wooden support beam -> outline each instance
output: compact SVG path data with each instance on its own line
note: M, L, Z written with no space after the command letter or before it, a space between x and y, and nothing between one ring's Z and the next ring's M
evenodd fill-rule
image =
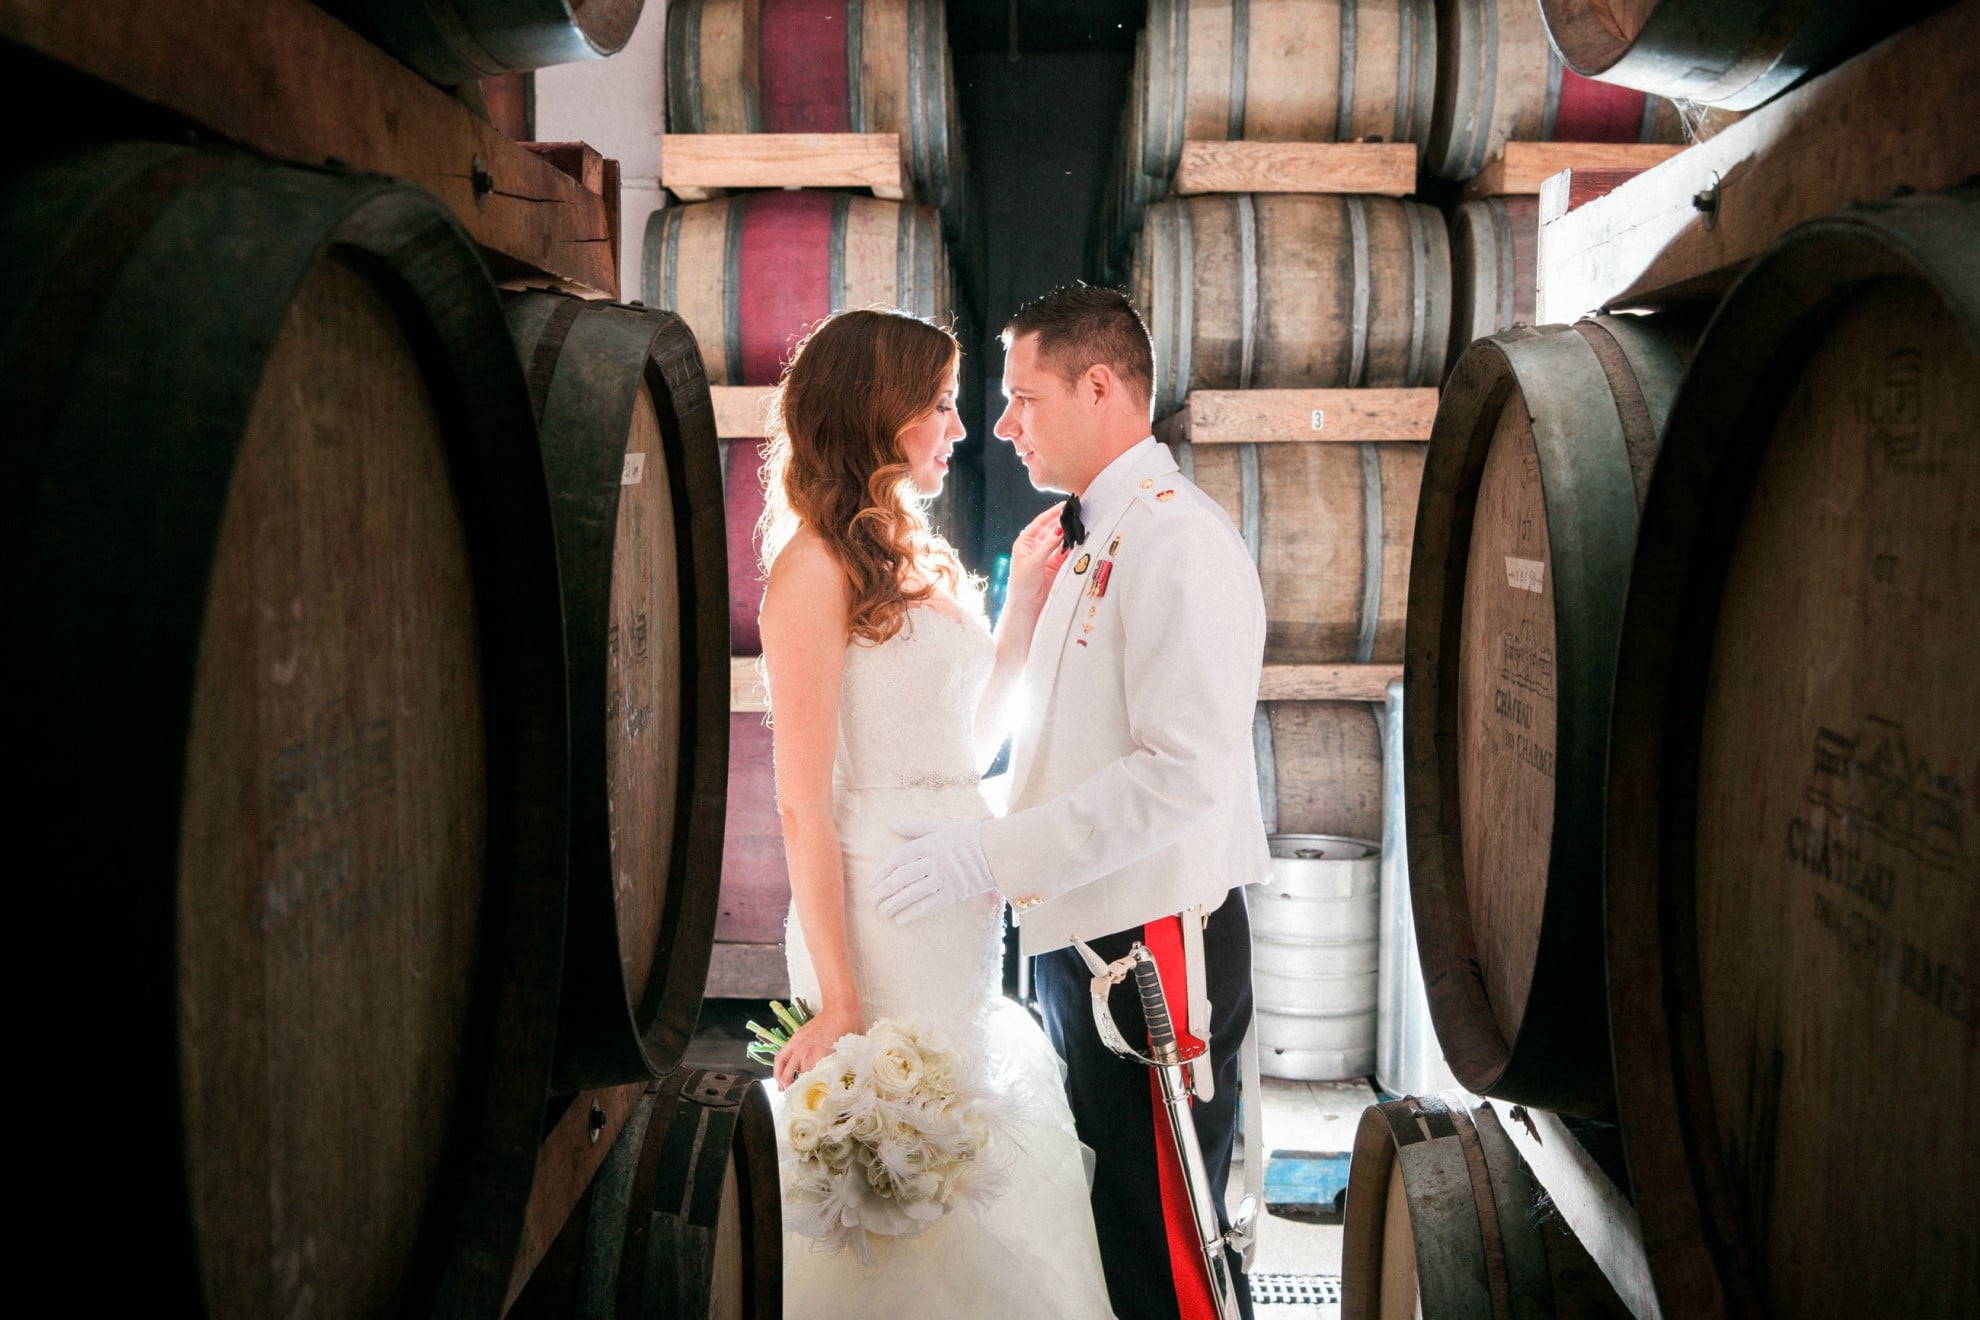
M1656 143L1509 142L1464 189L1468 200L1493 196L1538 194L1545 180L1563 170L1599 168L1604 169L1645 170L1668 160L1686 149L1680 145Z
M1171 443L1247 443L1313 441L1428 441L1437 411L1438 390L1427 388L1365 388L1361 389L1312 389L1194 390L1187 395L1181 410L1155 425L1157 437Z
M767 410L773 391L763 386L710 386L718 437L725 439L762 437L766 431Z
M602 194L605 187L605 160L595 149L583 142L520 142L521 147L549 163L588 191Z
M1263 665L1258 700L1314 700L1383 702L1388 684L1402 676L1402 665L1396 664L1268 664Z
M503 1311L512 1306L581 1199L630 1116L646 1084L635 1083L583 1092L574 1097L541 1145L522 1236Z
M779 943L757 944L718 941L713 945L705 997L712 998L787 999L790 989L783 945Z
M704 200L725 188L811 187L823 188L866 187L877 197L900 201L909 195L897 133L760 133L756 134L664 134L659 171L662 185L684 201Z
M1184 143L1175 179L1176 195L1235 192L1380 194L1401 197L1414 191L1417 178L1417 147L1412 143L1288 143L1190 140Z
M1792 90L1718 133L1578 209L1569 210L1568 180L1542 191L1537 319L1565 323L1602 307L1647 305L1720 293L1741 268L1796 224L1834 212L1852 201L1879 201L1900 189L1938 192L1980 171L1980 3L1966 0L1919 22L1840 66Z
M1640 1221L1634 1207L1555 1114L1491 1100L1506 1133L1539 1184L1636 1320L1662 1320L1642 1240Z
M760 713L768 710L768 698L764 687L760 669L760 656L731 656L731 711L739 713Z
M79 4L71 0L11 0L0 8L0 36L246 147L279 158L311 164L332 160L417 182L446 202L501 275L536 272L594 293L617 297L616 252L606 200L515 143L463 105L305 0L182 0L166 3Z

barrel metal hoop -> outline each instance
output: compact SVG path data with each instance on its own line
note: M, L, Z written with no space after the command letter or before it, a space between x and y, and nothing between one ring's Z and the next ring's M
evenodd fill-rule
M828 241L828 311L842 310L846 304L845 269L846 243L851 197L848 193L841 192L834 194Z
M864 0L844 0L844 45L846 73L846 106L849 131L860 133L868 131L864 92Z
M1228 97L1226 135L1229 140L1238 141L1244 138L1246 130L1246 105L1248 70L1249 0L1231 0L1231 62Z
M1483 1255L1487 1285L1491 1296L1493 1314L1512 1316L1511 1292L1505 1256L1506 1247L1491 1176L1472 1116L1461 1110L1452 1110L1453 1125L1471 1190L1472 1208L1485 1249Z
M1515 237L1512 226L1510 209L1500 197L1486 201L1495 245L1497 291L1495 324L1486 333L1493 333L1511 326L1516 319L1517 275L1515 260Z
M559 301L543 325L526 365L526 377L536 418L541 426L553 377L566 340L577 317L589 304L583 300Z
M1608 382L1618 420L1625 454L1629 461L1639 512L1645 497L1659 432L1641 383L1623 348L1605 326L1596 321L1580 321L1571 327L1592 350Z
M1557 55L1549 45L1547 49L1548 72L1539 140L1552 142L1556 137L1558 119L1565 69Z
M1476 8L1483 19L1482 44L1482 76L1477 85L1477 97L1474 104L1473 131L1461 177L1473 177L1483 169L1490 139L1492 124L1496 109L1499 56L1499 30L1496 0L1483 0Z
M1278 790L1274 739L1270 716L1270 703L1260 702L1255 707L1253 727L1253 741L1264 828L1267 834L1278 833Z
M1356 663L1368 663L1372 660L1376 644L1382 606L1383 554L1385 542L1383 519L1383 491L1379 445L1361 442L1357 447L1359 451L1364 497L1362 585L1359 634L1355 654Z
M936 263L942 251L942 240L939 220L929 211L903 206L903 210L909 214L917 235L915 250L915 274L917 282L916 313L931 320L953 315L953 309L938 306L939 289L936 274Z
M684 211L678 206L669 206L661 215L661 244L659 248L659 280L648 279L644 298L650 306L669 311L676 311L681 275L681 226Z
M1350 367L1344 384L1355 387L1366 385L1368 337L1368 320L1371 296L1369 241L1364 197L1347 195L1343 200L1349 222L1351 262L1351 297L1349 313L1351 348Z
M1415 17L1419 8L1405 1L1397 13L1397 60L1395 106L1391 138L1395 142L1411 142L1415 135L1414 113L1418 100L1414 89L1417 35Z
M700 33L701 4L697 2L676 4L668 9L668 122L672 132L695 133L705 131L702 113Z
M740 302L742 281L740 272L744 222L749 203L747 198L729 198L720 203L728 208L725 215L724 271L724 353L725 383L737 386L744 383L742 344L743 328Z
M1186 131L1189 66L1188 47L1189 5L1183 0L1178 0L1172 5L1171 94L1167 114L1163 166L1159 177L1172 181L1178 165Z
M1356 56L1356 28L1357 8L1355 0L1343 0L1338 9L1340 24L1336 119L1334 140L1338 142L1349 141L1352 128Z
M1239 303L1240 359L1238 388L1252 389L1257 353L1257 327L1259 287L1258 231L1255 199L1251 193L1239 193L1233 199L1239 244L1238 264L1240 275Z
M1430 317L1428 278L1428 248L1433 241L1431 212L1412 203L1402 202L1403 213L1407 222L1408 245L1411 267L1411 304L1410 343L1404 383L1411 386L1435 383L1429 379L1435 374L1427 370L1428 328ZM1435 222L1441 230L1442 222L1440 216Z
M1242 535L1255 568L1261 566L1262 487L1258 443L1237 444L1240 475Z

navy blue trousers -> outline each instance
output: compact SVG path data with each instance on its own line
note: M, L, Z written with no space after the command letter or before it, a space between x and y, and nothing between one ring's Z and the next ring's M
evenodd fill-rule
M1167 1141L1166 1130L1157 1130L1149 1067L1115 1055L1101 1042L1091 1013L1090 973L1076 949L1066 947L1034 958L1033 985L1047 1032L1068 1066L1068 1092L1079 1135L1097 1156L1092 1200L1102 1260L1112 1304L1120 1320L1179 1320L1176 1278L1164 1216L1156 1140ZM1250 932L1243 892L1239 888L1212 914L1204 931L1204 962L1210 1002L1215 1098L1193 1105L1194 1122L1222 1224L1228 1228L1223 1203L1237 1129L1240 1076L1239 1048L1251 1022ZM1125 1040L1145 1050L1146 1028L1132 980L1114 988L1111 1004ZM1089 940L1091 947L1108 962L1124 955L1145 934L1139 928ZM1252 1316L1249 1295L1233 1253L1230 1268L1239 1281L1240 1308L1247 1320ZM1171 1003L1179 1026L1187 1014L1185 1004Z

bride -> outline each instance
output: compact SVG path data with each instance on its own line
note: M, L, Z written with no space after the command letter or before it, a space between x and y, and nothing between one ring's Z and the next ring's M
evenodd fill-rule
M978 780L1002 739L1004 698L1014 690L1058 553L1057 508L1045 511L1014 542L1006 605L994 635L985 621L980 588L927 523L922 502L940 492L952 450L965 434L956 406L960 346L948 332L906 314L862 309L822 321L798 348L779 387L766 472L766 510L759 528L768 580L760 617L779 801L793 900L786 938L791 990L817 1011L775 1057L776 1082L784 1089L849 1035L886 1018L918 1018L944 1029L954 1047L978 1051L1022 1101L1004 1193L977 1213L950 1213L918 1236L877 1240L873 1263L792 1234L785 1239L785 1314L807 1319L995 1315L1110 1317L1080 1145L1063 1091L1060 1060L1027 1012L1000 994L1004 901L993 891L905 927L882 916L867 893L874 868L901 841L894 826L919 819L989 817Z

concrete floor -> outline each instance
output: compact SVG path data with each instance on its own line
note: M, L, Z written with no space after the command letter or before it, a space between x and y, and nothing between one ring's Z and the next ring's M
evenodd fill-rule
M1299 1082L1265 1078L1264 1142L1266 1150L1349 1151L1363 1109L1379 1099L1368 1079L1333 1082ZM1299 1221L1268 1215L1263 1221L1252 1276L1274 1275L1337 1281L1340 1270L1342 1231L1338 1225ZM764 1020L765 1006L754 1001L711 1000L704 1004L701 1024L685 1058L689 1064L763 1073L742 1054L749 1035L742 1024L748 1019ZM1254 1320L1332 1320L1341 1313L1336 1303L1256 1306ZM1230 1202L1234 1207L1243 1191L1245 1153L1241 1149L1230 1173Z

